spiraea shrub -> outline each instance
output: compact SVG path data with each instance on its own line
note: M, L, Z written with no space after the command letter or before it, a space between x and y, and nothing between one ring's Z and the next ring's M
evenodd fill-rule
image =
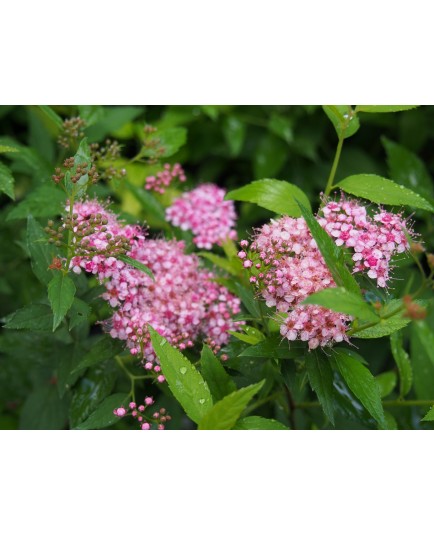
M401 106L316 106L56 106L0 107L1 270L0 397L0 427L32 429L267 429L431 429L434 418L433 199L431 144L433 107Z

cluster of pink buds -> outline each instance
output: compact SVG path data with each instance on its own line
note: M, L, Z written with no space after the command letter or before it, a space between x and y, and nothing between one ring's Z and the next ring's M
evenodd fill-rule
M406 220L399 214L387 212L381 209L371 217L367 214L366 208L355 201L346 200L342 198L339 202L333 201L326 204L320 212L318 219L320 224L335 241L338 246L342 246L351 250L354 263L354 272L366 272L369 278L376 279L378 287L386 287L390 278L391 260L392 256L411 249L406 234L412 235L412 231L407 226Z
M144 398L144 404L138 405L134 402L130 402L127 409L122 406L113 410L115 416L122 418L130 416L137 420L141 430L149 430L153 429L164 430L167 422L171 421L171 417L167 412L165 408L155 411L151 415L147 415L149 408L155 403L152 397L148 396Z
M186 181L186 176L184 171L182 167L179 163L174 164L172 168L170 164L166 163L164 167L163 171L157 173L156 176L148 176L145 181L145 190L152 190L160 194L164 194L166 190L174 180L178 179L181 183Z
M192 347L198 339L205 340L219 350L229 339L228 330L236 330L239 323L232 318L240 311L240 300L225 288L214 281L215 274L200 267L200 258L195 255L189 255L184 252L184 243L174 240L148 240L140 227L120 224L115 215L94 201L74 204L73 212L76 217L72 219L77 228L97 214L98 218L91 233L85 233L87 251L80 242L75 256L71 260L70 268L76 272L85 271L95 274L106 287L106 291L102 296L114 310L112 317L103 324L112 337L125 341L132 354L141 359L146 370L153 371L158 382L163 382L164 378L152 347L148 326L152 326L174 346L182 350ZM112 237L121 237L128 246L127 255L148 267L154 275L154 279L147 274L110 255L112 238L108 239L107 233Z
M235 230L236 214L233 201L224 201L226 191L213 184L202 184L191 191L185 193L174 201L172 205L166 210L166 219L174 225L185 231L190 229L194 236L193 241L198 248L211 249L214 244L221 245L227 239L236 239L237 235Z

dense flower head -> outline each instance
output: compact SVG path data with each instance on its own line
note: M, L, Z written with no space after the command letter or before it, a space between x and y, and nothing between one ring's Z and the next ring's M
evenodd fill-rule
M250 280L257 288L269 307L275 306L278 313L288 313L281 325L281 335L292 341L298 339L309 341L309 347L313 349L319 345L323 346L346 339L345 333L350 317L316 306L301 306L301 302L309 295L325 288L335 286L333 279L315 242L312 237L304 219L285 216L263 226L256 236L250 247L249 259L244 261L244 266L250 270L251 275ZM246 251L241 251L238 256L242 259L246 259L247 255Z
M105 255L107 245L106 232L94 227L95 232L87 237L94 248L89 254L74 257L71 261L71 268L75 271L83 270L95 274L105 286L107 291L101 296L115 309L112 317L105 325L111 336L125 341L131 352L148 362L145 368L160 372L151 343L147 325L151 325L174 346L182 350L193 345L198 338L203 339L217 351L229 340L228 330L238 329L232 315L240 312L240 301L225 288L214 281L215 274L201 267L199 257L185 253L183 241L173 241L145 239L144 234L138 226L122 225L114 215L92 200L73 207L79 215L78 219L85 218L94 211L103 212L107 222L105 226L111 233L121 235L129 241L129 256L145 265L152 271L154 278L114 257ZM159 375L157 381L164 381L164 376Z
M354 201L343 198L339 202L333 201L326 204L320 212L318 219L320 224L335 241L338 246L343 246L351 250L354 263L354 272L366 272L369 278L376 280L379 287L386 287L390 278L391 262L392 256L410 249L410 245L406 235L411 235L412 231L407 227L407 223L401 215L388 212L380 208L372 217L367 214L366 208Z
M330 272L304 219L284 216L260 228L251 244L244 240L241 244L243 250L237 254L250 274L250 281L256 288L269 307L276 307L277 312L282 314L281 335L292 341L297 339L307 341L310 349L348 340L346 333L352 317L317 306L300 305L306 297L323 289L336 286ZM390 278L391 260L393 255L410 249L406 234L411 233L401 215L387 212L381 208L371 217L364 206L342 197L340 201L331 201L325 204L317 218L318 222L335 241L338 246L349 249L354 263L353 272L366 272L369 278L376 279L378 287L385 287Z
M174 201L172 205L166 210L166 219L175 226L184 230L191 230L194 236L193 241L199 248L212 249L214 244L221 245L227 239L236 239L237 235L234 229L236 218L235 207L233 201L224 201L226 191L213 184L202 184L191 191L185 193Z
M170 164L166 163L163 170L159 172L154 176L148 176L145 181L145 190L152 190L158 193L163 194L173 181L177 179L181 182L186 182L186 176L184 171L182 167L179 163L174 164L173 167Z

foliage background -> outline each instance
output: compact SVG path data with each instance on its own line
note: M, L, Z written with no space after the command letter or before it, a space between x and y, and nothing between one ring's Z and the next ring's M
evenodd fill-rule
M148 220L154 233L164 230L164 223L132 193L152 170L142 165L126 163L139 151L143 124L150 123L161 129L180 127L187 129L186 143L166 161L182 163L188 176L187 189L201 182L215 182L229 190L263 177L286 179L297 185L309 196L314 208L318 207L319 194L324 188L336 148L336 133L320 106L189 106L67 107L55 106L55 111L63 117L80 114L88 120L88 141L101 141L109 135L122 143L125 160L118 163L127 167L127 183L114 181L95 187L95 195L110 197L127 220ZM96 298L88 321L70 331L61 329L53 335L50 330L2 330L0 337L0 428L55 428L74 427L89 415L111 392L124 392L126 380L111 361L102 364L79 380L80 392L68 383L77 358L88 351L101 333L96 321L109 315L105 305ZM56 142L58 128L40 108L33 106L5 106L0 108L0 146L16 146L20 151L0 154L0 161L10 168L15 179L15 201L1 195L0 248L0 316L4 318L18 309L43 298L45 290L32 271L26 237L28 212L32 212L43 226L48 217L56 214L59 197L39 188L49 182L53 169L65 155ZM356 173L376 173L413 188L432 200L434 193L432 180L434 157L432 153L434 108L428 105L398 114L363 114L361 130L346 141L337 174L337 180ZM434 366L433 347L429 343L432 331L427 332L427 345L412 336L412 328L405 329L405 343L413 361L413 397L434 400ZM369 362L369 369L376 375L395 369L388 338L371 341L357 341L358 350ZM271 213L254 205L244 203L237 205L239 213L238 231L241 239L270 218ZM432 428L432 424L419 421L429 407L397 407L391 410L399 428ZM370 428L375 427L353 399L340 413L336 428ZM172 398L156 389L154 393L173 415L172 428L188 428L192 425ZM303 428L327 427L320 408L297 412L297 425ZM434 243L432 218L418 211L416 230L423 235L427 250L432 251ZM411 276L417 284L418 272L408 263L404 263L395 274L397 278L392 292L399 296ZM286 420L282 408L271 406L262 407L263 416ZM92 291L86 279L81 289L82 295ZM180 193L173 190L167 193L166 202ZM430 330L433 326L434 318L432 312L426 322ZM396 398L396 380L389 397ZM128 423L118 422L116 428L129 427Z

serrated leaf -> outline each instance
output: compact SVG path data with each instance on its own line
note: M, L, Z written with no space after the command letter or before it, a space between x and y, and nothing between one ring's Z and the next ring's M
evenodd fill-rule
M424 421L434 421L434 405L428 412L421 420Z
M103 117L90 126L86 130L86 134L90 142L99 141L109 134L114 132L133 120L143 113L143 108L128 106L106 107L103 108Z
M99 405L111 392L115 384L117 376L117 371L113 362L107 361L96 366L89 370L86 375L82 378L74 389L69 412L71 428L75 428L87 419Z
M393 300L380 312L380 316L386 316L386 318L380 318L380 321L374 326L363 329L363 324L359 327L360 330L350 335L353 337L369 339L370 338L379 338L390 335L395 332L401 329L410 323L411 319L403 316L403 312L404 312L400 306L403 302L400 300ZM387 316L394 310L398 311L390 316Z
M57 215L63 212L66 199L66 196L64 192L54 186L43 185L30 192L25 199L15 206L8 214L7 220L23 219L31 215L35 217L48 217Z
M52 329L53 323L53 314L50 307L44 304L31 304L23 308L19 309L5 318L5 323L4 328L11 329L26 329L36 331L48 331Z
M29 215L27 222L27 231L26 240L27 246L31 259L31 265L34 273L41 282L46 285L51 281L53 274L48 268L56 255L57 251L55 246L48 243L47 235L41 225L34 219L32 215Z
M332 424L334 426L334 400L333 377L333 373L328 358L324 355L319 355L318 351L306 352L305 359L310 385L317 395L322 408L325 414Z
M419 105L357 105L356 110L357 112L378 113L383 113L398 112L410 110L415 108Z
M324 105L322 108L332 123L339 138L345 139L355 134L358 130L360 126L359 119L350 106L344 105Z
M54 316L53 321L53 332L57 328L72 305L76 289L72 279L63 273L57 272L48 285L48 296Z
M122 254L121 254L117 256L118 259L138 270L146 274L150 277L155 281L155 278L151 270L145 265L139 261L138 261L127 256Z
M300 204L300 209L308 227L318 247L337 286L343 287L349 292L357 295L361 294L360 288L344 263L343 250L336 245L334 241L320 225L311 212L311 211Z
M227 373L219 359L214 354L210 348L206 345L204 345L201 354L201 373L207 384L211 392L214 402L220 400L232 392L236 390L236 386L231 376Z
M119 417L114 415L113 410L125 404L129 399L130 394L122 393L116 393L107 397L86 420L77 426L76 429L80 430L99 429L106 428L119 421Z
M409 357L403 346L403 339L402 332L395 332L390 337L392 354L398 369L399 377L400 397L406 396L412 387L413 376L412 367Z
M356 295L342 287L336 287L334 288L328 288L311 295L303 301L303 304L315 304L342 313L364 320L374 322L381 320L369 305L359 294Z
M397 380L396 373L393 371L388 371L378 375L374 377L379 388L381 398L385 398L387 396L392 393L396 386Z
M254 395L258 393L265 383L265 379L260 382L241 389L230 394L218 402L204 415L199 424L199 430L227 430L232 429L242 413L247 406Z
M9 168L0 161L0 192L4 193L13 200L15 200L14 183L14 179L12 174Z
M273 419L268 419L263 417L257 416L251 416L238 420L236 424L233 428L235 430L289 430L289 428L278 421Z
M341 375L348 387L374 419L379 423L379 427L386 430L387 426L381 401L379 388L371 372L361 363L348 354L343 348L336 348L332 359L333 364Z
M304 206L310 208L310 203L305 193L298 187L288 182L275 179L262 179L251 183L228 193L225 198L229 200L244 201L256 204L278 214L287 215L295 217L301 216L301 212L297 200Z
M210 390L207 384L201 375L187 358L180 352L169 344L166 339L162 336L149 325L149 330L154 351L159 358L163 373L167 381L170 390L175 397L184 409L186 413L194 422L199 423L207 412L210 410L213 404Z
M226 142L229 147L231 156L234 157L238 156L242 148L244 142L246 131L246 125L242 121L237 118L233 116L227 116L223 122L223 132Z
M400 206L408 206L434 212L433 205L417 193L405 187L387 179L373 174L356 174L348 177L335 185L335 188L339 188L348 193L371 201L380 204Z

